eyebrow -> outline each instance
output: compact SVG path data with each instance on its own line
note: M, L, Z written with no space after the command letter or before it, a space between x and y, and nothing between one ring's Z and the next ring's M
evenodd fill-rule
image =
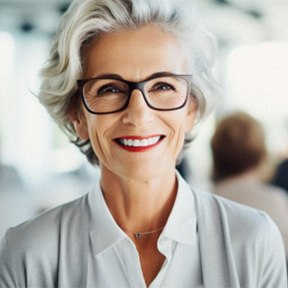
M97 78L104 79L106 78L111 79L109 78L113 79L126 80L121 75L113 73L103 73L105 74L100 74L93 77L90 79ZM159 71L161 72L156 72L148 76L142 80L140 81L145 81L150 79L151 78L165 76L172 76L176 74L168 71ZM129 82L133 82L135 81L131 81Z

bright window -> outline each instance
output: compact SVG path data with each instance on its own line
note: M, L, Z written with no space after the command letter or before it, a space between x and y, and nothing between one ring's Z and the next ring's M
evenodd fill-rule
M225 98L223 104L226 109L242 109L250 113L263 122L266 129L269 148L276 154L288 148L288 83L287 79L288 75L288 42L270 42L254 45L242 46L235 49L229 54L227 61L225 83Z

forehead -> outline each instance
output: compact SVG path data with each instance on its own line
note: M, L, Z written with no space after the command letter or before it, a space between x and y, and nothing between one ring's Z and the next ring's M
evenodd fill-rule
M103 73L115 73L124 77L128 80L140 80L136 77L144 77L160 71L165 71L175 73L187 73L187 56L186 49L176 36L165 31L155 24L151 24L133 30L131 29L122 30L102 35L99 39L95 39L90 46L85 52L84 59L84 77L95 77Z

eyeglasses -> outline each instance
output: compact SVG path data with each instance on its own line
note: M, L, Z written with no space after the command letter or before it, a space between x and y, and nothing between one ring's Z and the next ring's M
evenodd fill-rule
M164 73L158 73L141 82L132 82L124 80L119 76L115 75L88 79L77 80L77 83L84 105L89 112L95 114L107 114L121 111L127 108L133 91L137 89L141 91L147 105L152 109L162 111L167 111L179 109L185 106L188 98L189 86L191 79L191 75L180 75Z

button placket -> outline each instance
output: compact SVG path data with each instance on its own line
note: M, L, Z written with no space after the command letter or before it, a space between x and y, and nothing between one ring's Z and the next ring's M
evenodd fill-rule
M137 250L133 242L127 239L124 244L123 250L124 254L124 261L125 269L127 274L127 278L129 282L129 286L132 287L146 288L146 286L142 272L139 255Z
M149 287L151 288L156 287L161 287L161 283L162 283L165 277L166 272L172 255L172 246L173 244L171 240L164 236L161 236L158 241L158 246L157 244L158 249L166 258L157 276L154 280Z

